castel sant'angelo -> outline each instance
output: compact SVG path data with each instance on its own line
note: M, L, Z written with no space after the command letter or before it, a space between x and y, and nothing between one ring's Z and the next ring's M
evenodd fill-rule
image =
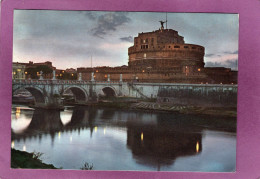
M183 37L179 35L176 30L164 28L164 22L160 20L161 24L160 29L152 32L139 33L137 37L134 38L134 45L128 48L129 61L127 67L126 65L118 67L105 67L83 68L78 68L77 72L82 74L82 80L91 80L91 73L94 72L95 81L107 81L108 77L112 81L118 81L120 78L120 74L122 74L123 81L147 82L160 83L179 83L228 84L237 84L237 71L233 71L229 68L219 67L204 67L204 60L205 48L202 46L194 44L186 44Z

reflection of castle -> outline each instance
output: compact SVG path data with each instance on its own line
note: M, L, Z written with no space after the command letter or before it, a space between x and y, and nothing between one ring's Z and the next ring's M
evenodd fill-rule
M176 158L180 156L194 155L202 151L202 137L201 133L190 133L178 131L170 130L160 130L155 127L149 129L145 128L142 129L137 127L133 127L128 126L127 135L127 144L129 148L131 148L134 157L136 158L137 162L147 165L153 165L159 167L163 165L171 165Z
M183 37L179 35L177 31L170 29L164 29L162 25L161 29L151 32L139 33L138 37L134 37L134 45L129 48L128 51L129 59L128 66L114 67L106 67L86 68L78 68L77 72L82 74L82 80L91 80L91 72L95 72L95 79L98 81L105 81L110 75L110 79L118 81L120 78L120 74L123 74L123 81L130 81L134 80L142 82L159 82L182 83L227 83L225 84L237 83L237 71L233 71L229 68L220 67L212 68L205 68L204 57L204 47L202 46L191 44L186 44Z

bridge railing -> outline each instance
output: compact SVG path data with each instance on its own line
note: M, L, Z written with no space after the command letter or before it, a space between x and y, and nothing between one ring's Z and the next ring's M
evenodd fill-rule
M90 83L95 84L101 84L99 83L105 84L103 83L108 84L115 84L122 83L119 81L93 81L77 80L54 80L46 79L42 80L32 79L13 79L12 82L14 84L47 84L45 85L52 84L92 84Z

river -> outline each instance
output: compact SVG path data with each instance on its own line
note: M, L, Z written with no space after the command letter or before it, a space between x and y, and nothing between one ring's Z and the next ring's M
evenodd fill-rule
M56 167L66 169L80 169L85 162L93 166L93 170L127 170L150 171L194 171L217 172L234 172L236 167L236 133L223 129L208 125L201 125L194 121L206 120L203 117L171 113L161 113L137 111L117 110L106 108L84 107L66 107L64 111L47 110L30 108L23 105L12 105L12 120L11 118L12 137L11 147L22 151L43 153L41 158L44 163L52 164Z

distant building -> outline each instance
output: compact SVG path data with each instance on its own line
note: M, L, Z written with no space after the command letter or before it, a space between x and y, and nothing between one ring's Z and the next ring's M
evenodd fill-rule
M67 68L65 71L65 72L70 73L77 73L77 70L73 68Z
M57 68L52 66L52 62L48 61L45 62L35 63L31 61L28 62L30 63L17 62L13 62L13 71L14 69L14 64L23 66L24 68L24 79L26 79L30 78L30 74L29 76L27 71L26 70L26 69L31 68L36 68L38 66L47 66L51 68L53 70L57 70L55 69ZM52 73L48 73L50 74L43 74L44 79L51 79L52 77ZM40 73L39 71L38 74Z
M26 66L22 64L16 63L12 63L13 70L12 71L12 79L25 79L26 73L25 75L25 70Z
M155 82L162 83L195 83L236 84L237 82L237 71L233 71L229 68L220 67L212 68L206 68L204 61L205 48L202 46L194 44L186 44L183 37L179 35L177 31L170 29L166 29L162 26L160 29L152 32L140 33L134 39L134 45L128 48L129 61L128 66L112 67L79 68L78 67L77 72L82 74L82 80L91 80L91 72L94 72L95 81L106 81L110 76L110 80L119 81L121 73L123 77L123 81Z

